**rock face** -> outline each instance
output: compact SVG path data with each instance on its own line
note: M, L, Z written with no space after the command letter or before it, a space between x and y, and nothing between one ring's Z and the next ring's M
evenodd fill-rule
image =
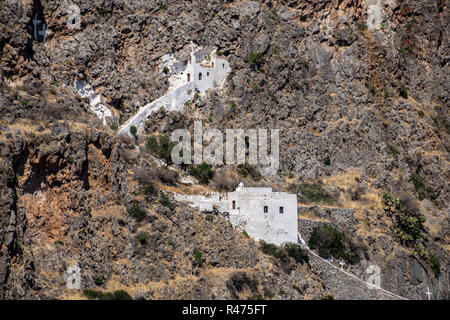
M312 260L310 266L296 264L288 274L280 262L262 254L257 245L223 222L208 218L178 202L170 207L160 204L161 199L143 196L134 178L134 170L145 163L157 167L143 152L137 153L136 144L143 150L146 133L168 134L179 126L189 128L196 118L217 129L236 128L280 128L280 173L265 182L285 188L287 182L280 177L330 181L336 193L347 194L337 177L357 171L361 182L378 194L385 190L393 194L406 193L418 199L420 212L426 217L427 248L441 261L436 275L428 264L411 256L413 251L394 240L391 223L382 216L382 207L367 208L363 200L350 200L352 207L343 202L339 208L312 206L298 210L300 231L308 232L315 224L329 222L367 246L367 254L360 264L348 267L361 278L369 263L381 266L384 288L410 298L423 299L428 285L435 299L448 298L449 230L449 125L448 36L445 28L449 23L448 7L444 1L350 1L169 1L111 0L99 1L5 0L0 5L0 298L68 298L80 293L67 288L68 269L81 274L81 288L117 289L124 288L141 298L209 298L246 297L259 294L267 298L320 298L329 291L338 298L345 298L344 288L329 284L330 275ZM147 104L165 95L173 84L162 68L169 52L180 61L188 58L191 43L203 48L217 48L217 56L227 60L231 70L221 92L213 90L192 99L182 115L159 111L145 118L142 137L116 137L116 130ZM229 282L235 269L247 272L250 280L258 280L258 291L238 290ZM79 96L75 86L76 82L92 85L92 96L102 96L101 104ZM138 223L130 214L138 201L147 217ZM101 121L91 110L92 103L109 109L94 109L108 117ZM196 262L194 248L202 252L205 262ZM167 182L157 187L164 194ZM32 21L40 19L37 30Z

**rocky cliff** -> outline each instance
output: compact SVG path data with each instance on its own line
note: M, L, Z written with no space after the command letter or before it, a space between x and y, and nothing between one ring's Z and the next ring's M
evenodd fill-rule
M166 134L178 127L191 128L194 120L201 120L210 128L280 128L280 174L259 180L252 176L238 178L252 185L268 185L285 191L296 184L300 202L308 205L299 207L300 231L311 232L312 228L327 221L367 247L360 262L347 268L363 279L368 265L375 264L382 270L382 287L407 298L424 299L427 286L435 299L449 298L449 154L448 7L445 1L380 0L278 1L168 1L113 0L95 1L0 0L0 188L0 298L81 298L81 291L67 289L68 268L78 266L81 276L81 288L108 291L124 289L136 298L320 298L330 293L341 299L357 297L345 295L353 285L324 273L312 257L311 264L273 258L263 253L258 244L239 233L220 217L206 216L172 200L170 194L186 187L170 171L185 175L183 168L165 169L146 149L146 139L153 134ZM232 69L224 89L194 98L182 115L159 111L150 118L143 133L135 138L118 137L115 131L141 107L167 93L168 74L160 70L163 56L172 52L179 59L188 56L190 42L202 47L215 47ZM412 201L411 211L425 216L424 233L426 255L396 239L392 219L384 213L381 195L383 191ZM89 100L78 96L76 81L89 83L113 114L105 127L90 109ZM217 176L237 178L239 169L232 166L214 167ZM319 197L308 198L304 186L320 186ZM143 170L152 178L152 189L140 177ZM45 21L45 36L34 37ZM360 298L383 298L369 294L361 293ZM218 180L205 187L220 189ZM434 256L439 262L430 265L429 256ZM33 21L41 20L37 31Z

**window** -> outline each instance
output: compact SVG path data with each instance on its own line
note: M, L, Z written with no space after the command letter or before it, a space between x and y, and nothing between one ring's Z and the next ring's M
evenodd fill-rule
M202 73L199 73L199 78L198 76L199 80L202 80Z
M279 207L279 213L282 214L284 213L284 207L280 206L282 207Z
M232 209L236 209L236 201L233 200L232 203Z
M264 213L268 213L268 206L264 206Z
M207 76L209 77L209 72L207 72Z
M225 68L225 64L223 64L223 68Z
M187 81L190 82L190 73L188 73L187 76Z

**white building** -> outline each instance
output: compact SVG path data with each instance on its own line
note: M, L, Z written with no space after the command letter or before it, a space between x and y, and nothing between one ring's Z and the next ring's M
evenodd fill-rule
M185 103L194 98L196 93L202 95L209 89L213 88L220 89L225 82L228 74L231 70L227 59L221 58L217 55L216 49L210 48L202 49L191 43L189 56L184 59L176 59L173 54L168 54L162 57L162 63L160 66L160 72L167 72L169 76L169 88L166 94L146 105L120 129L119 133L129 133L130 126L134 126L139 130L145 122L151 113L162 108L168 111L180 111L184 108Z
M298 243L297 195L283 192L272 192L272 188L247 188L241 183L235 191L222 195L216 193L205 195L176 195L176 200L190 202L195 207L201 210L211 210L214 208L222 212L228 212L230 222L239 230L245 230L250 236L256 240L262 240L279 245L286 242Z
M272 188L245 188L241 183L236 191L228 193L228 197L227 201L229 210L229 215L231 223L239 229L244 230L253 238L257 240L261 239L267 242L278 244L289 242L297 243L298 224L297 211L297 195L283 192L272 192Z

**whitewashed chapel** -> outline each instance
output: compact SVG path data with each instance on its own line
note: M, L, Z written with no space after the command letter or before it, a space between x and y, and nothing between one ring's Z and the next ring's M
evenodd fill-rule
M175 195L176 200L190 202L195 207L201 210L211 210L216 209L221 212L227 212L231 223L239 230L245 230L250 236L256 240L263 240L270 243L279 244L289 242L298 243L297 195L283 192L273 192L271 188L246 187L241 183L235 191L224 194L214 193L206 195Z

